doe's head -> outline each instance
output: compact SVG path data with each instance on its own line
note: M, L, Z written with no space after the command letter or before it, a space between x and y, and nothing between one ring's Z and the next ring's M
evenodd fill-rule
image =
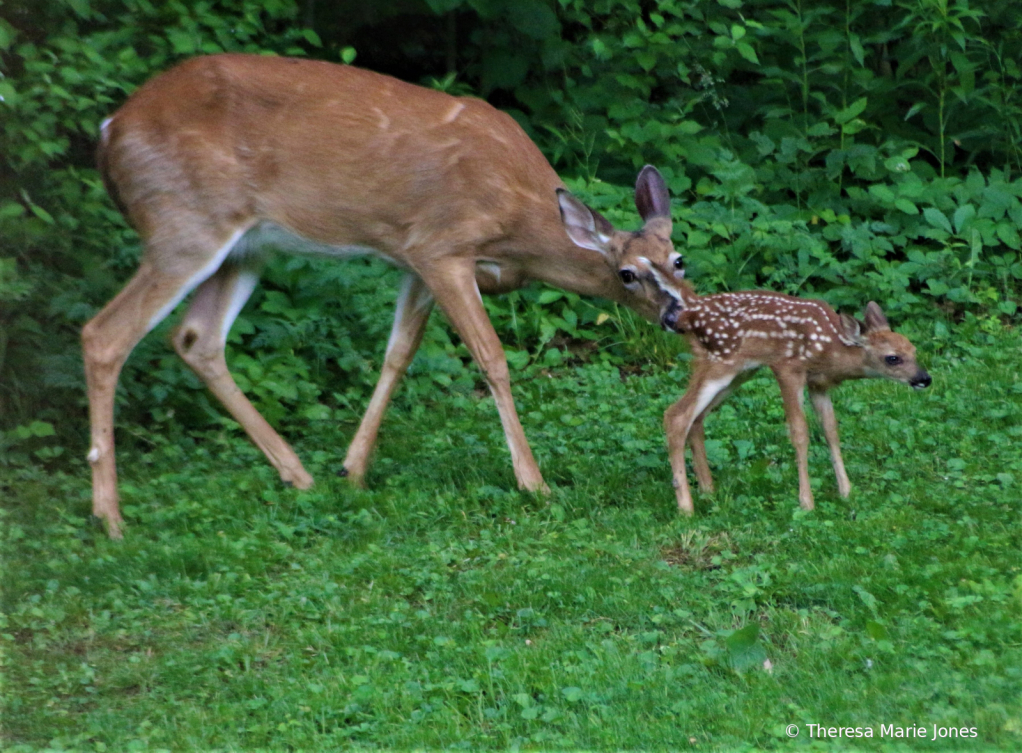
M856 345L864 348L864 370L868 376L886 378L907 384L916 389L923 389L931 384L932 378L916 361L916 349L906 337L891 330L885 314L877 303L870 301L865 308L863 322L841 313L842 326L846 337Z
M671 240L672 225L669 194L665 181L655 167L647 164L636 177L635 204L644 224L640 230L632 232L618 230L598 212L588 207L565 189L558 189L557 194L563 225L569 237L577 246L599 252L612 269L622 288L619 298L651 318L655 318L659 308L657 291L642 281L647 275L648 259L670 272L671 276L679 280L684 277L685 269L682 255L676 251Z

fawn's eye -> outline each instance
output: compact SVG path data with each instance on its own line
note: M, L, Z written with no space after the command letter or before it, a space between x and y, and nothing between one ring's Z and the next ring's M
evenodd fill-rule
M679 255L674 259L673 266L674 270L681 270L684 268L684 264L683 257Z
M623 283L627 285L634 283L636 281L637 277L634 271L626 268L619 271L619 276Z
M895 355L889 355L884 357L885 363L889 366L894 366L898 365L902 363L902 357Z

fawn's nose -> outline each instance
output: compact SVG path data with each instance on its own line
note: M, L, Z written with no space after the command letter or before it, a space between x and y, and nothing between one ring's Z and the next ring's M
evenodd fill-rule
M928 373L922 370L920 370L909 382L910 386L916 389L922 389L930 386L932 379Z
M681 309L675 304L671 304L661 313L660 323L663 329L667 331L676 331L677 323Z

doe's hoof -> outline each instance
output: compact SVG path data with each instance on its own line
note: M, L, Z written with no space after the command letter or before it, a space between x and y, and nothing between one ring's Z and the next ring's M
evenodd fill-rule
M348 469L342 466L340 470L337 471L336 476L343 478L348 477L349 473Z

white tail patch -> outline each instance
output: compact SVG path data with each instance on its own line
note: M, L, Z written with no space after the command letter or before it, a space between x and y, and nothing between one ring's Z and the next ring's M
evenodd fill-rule
M100 123L100 134L101 142L105 145L109 139L109 127L113 120L113 116L109 116Z

